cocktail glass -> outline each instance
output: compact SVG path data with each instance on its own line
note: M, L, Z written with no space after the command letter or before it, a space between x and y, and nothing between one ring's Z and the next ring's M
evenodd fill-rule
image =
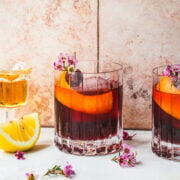
M7 122L12 119L14 118L14 110L26 104L27 100L28 92L28 83L29 75L31 71L31 68L26 68L26 65L23 63L17 63L10 69L1 69L0 72L0 106L1 122Z
M180 161L180 85L179 87L180 81L180 65L172 65L168 66L163 66L153 69L153 76L152 99L152 151L159 156L164 158L173 160Z
M77 65L77 71L70 73L60 70L55 70L54 77L55 113L55 145L61 150L70 153L80 155L99 155L117 152L121 149L122 137L122 108L123 86L122 77L123 69L120 64L113 63L107 64L109 63L100 64L98 69L96 63L93 61L80 61Z

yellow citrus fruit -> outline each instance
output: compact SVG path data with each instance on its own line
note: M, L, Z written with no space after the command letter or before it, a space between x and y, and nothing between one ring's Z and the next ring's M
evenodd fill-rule
M9 122L0 124L0 149L1 149L8 152L15 152L19 150L20 151L25 151L33 147L36 143L39 137L40 133L40 122L39 117L37 113L31 113L33 114L26 115L22 117L19 119L12 120Z

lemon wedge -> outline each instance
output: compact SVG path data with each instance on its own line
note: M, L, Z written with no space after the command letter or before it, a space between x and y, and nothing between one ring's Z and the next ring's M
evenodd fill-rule
M24 151L28 150L33 147L36 143L39 137L40 133L40 123L39 116L37 113L33 113L24 116L19 119L16 119L9 122L0 124L0 149L1 149L8 152Z

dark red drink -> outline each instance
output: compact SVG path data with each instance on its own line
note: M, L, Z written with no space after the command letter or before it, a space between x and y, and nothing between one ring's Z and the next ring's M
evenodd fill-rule
M105 154L118 151L121 147L121 143L122 139L121 137L122 121L122 85L117 81L112 80L108 80L102 77L98 76L85 77L81 77L81 81L78 80L78 77L70 77L70 79L77 79L76 83L67 83L67 75L63 75L61 72L61 80L63 76L65 79L55 83L55 116L56 120L55 131L55 142L59 149L65 151L75 154L95 155L96 154Z
M62 137L65 138L69 138L73 140L91 140L104 139L117 134L119 130L120 127L118 127L122 120L121 114L122 115L121 109L122 105L122 86L108 91L113 93L112 94L113 102L112 108L111 110L102 114L90 114L74 110L64 105L55 98L55 102L56 122L56 131L57 135ZM93 96L93 94L97 94L97 92L95 91L86 91L86 95L89 94L89 96Z
M167 112L161 108L163 102L167 104L165 105L171 107L171 111L173 112L173 109L174 109L174 115L176 111L180 111L180 94L171 94L163 92L157 91L159 90L154 89L153 93L154 97L158 98L162 98L158 100L162 102L158 105L153 98L153 113L154 131L154 135L158 137L160 137L161 140L166 142L169 143L169 142L173 144L180 144L180 120ZM174 108L173 105L178 104L179 104L178 109L176 110ZM172 100L173 102L173 104L172 105ZM164 100L161 99L163 98Z
M155 71L154 76L154 81L152 95L152 136L152 149L154 153L161 157L178 161L180 161L180 90L178 87L178 75L177 77L173 76L166 76L164 75L162 76L158 74L158 68L153 71ZM177 75L179 74L174 74Z

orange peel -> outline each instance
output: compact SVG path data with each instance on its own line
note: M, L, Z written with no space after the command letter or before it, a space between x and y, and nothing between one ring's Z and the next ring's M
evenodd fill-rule
M153 97L155 101L164 111L172 116L177 119L180 120L180 108L179 110L180 104L180 90L178 89L173 85L170 77L165 76L163 77L162 77L159 83L159 84L156 85L154 90L153 91Z
M81 94L70 88L70 85L66 82L65 77L65 73L67 72L62 72L60 76L60 82L57 84L56 82L55 89L55 96L59 102L60 102L64 105L74 110L90 114L102 114L111 111L113 105L113 101L112 92L110 91L102 94L96 95L85 95Z

